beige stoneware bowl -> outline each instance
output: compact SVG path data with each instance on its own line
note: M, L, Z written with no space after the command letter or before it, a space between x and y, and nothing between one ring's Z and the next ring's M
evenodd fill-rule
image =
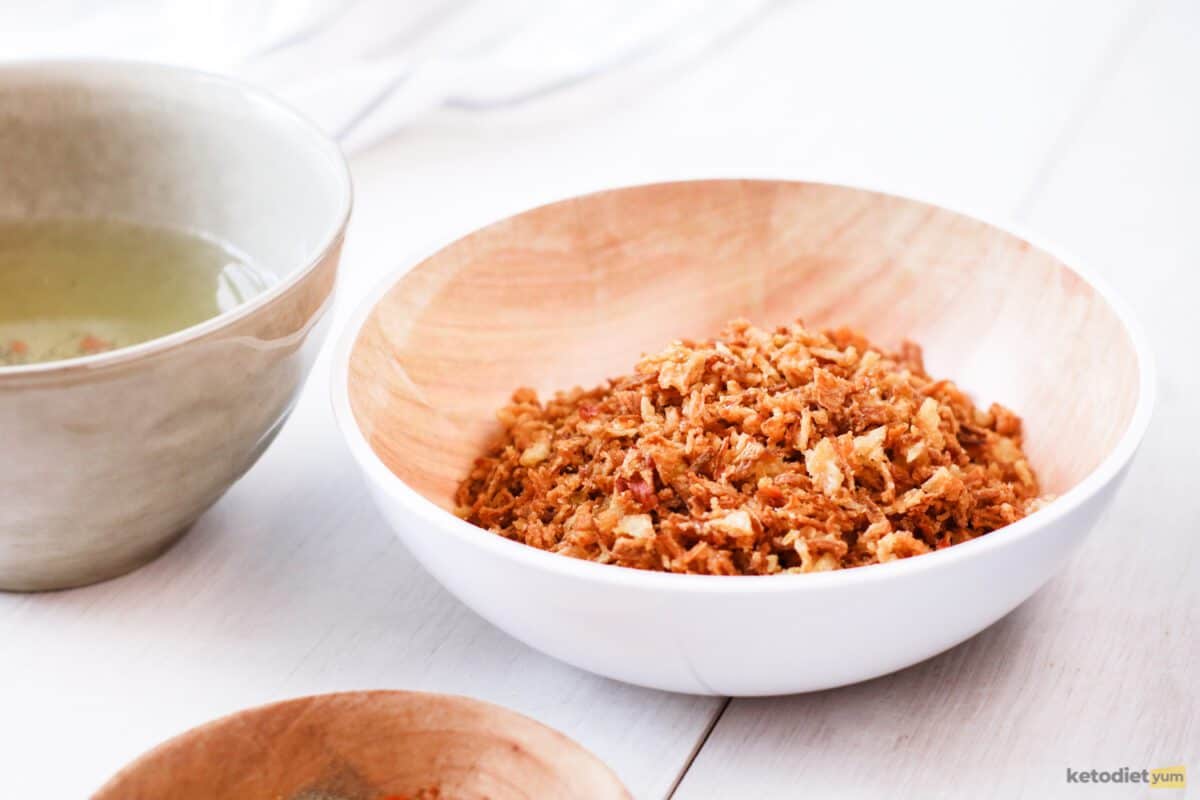
M1153 402L1153 365L1145 340L1120 299L1055 253L978 219L909 199L854 188L801 182L714 180L631 187L574 198L532 210L476 231L396 274L364 306L342 341L335 363L333 399L344 434L381 509L415 557L460 600L521 641L579 667L620 680L673 691L728 695L761 695L824 689L874 677L930 657L980 631L1016 607L1066 563L1110 500L1145 430ZM554 389L597 385L678 337L708 337L735 316L769 327L802 317L810 326L855 326L886 347L909 337L923 345L931 375L953 379L983 404L997 400L1015 409L1026 421L1026 451L1053 503L1009 527L951 548L899 561L828 573L743 577L663 574L592 563L535 549L473 527L453 514L455 487L500 430L494 413L519 385L534 386L544 397Z
M340 150L312 126L278 102L232 81L180 69L115 62L8 64L0 68L0 218L108 217L195 230L230 243L278 280L267 292L210 321L134 347L67 361L0 368L0 590L42 590L82 585L125 573L161 553L259 457L287 416L325 331L318 324L329 304L351 200L350 178Z
M126 767L92 797L97 800L400 800L628 800L628 793L610 769L571 739L533 720L500 707L464 697L401 691L365 691L307 697L248 710L211 722L165 742Z

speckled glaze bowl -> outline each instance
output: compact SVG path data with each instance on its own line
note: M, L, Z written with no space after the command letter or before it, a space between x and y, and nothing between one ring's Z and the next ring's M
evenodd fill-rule
M255 462L284 423L325 331L319 323L330 302L343 235L352 203L347 166L337 146L295 113L267 96L229 80L185 70L142 64L74 61L0 66L0 218L107 217L197 230L233 245L278 279L267 292L209 321L143 344L88 357L0 369L0 589L26 591L73 587L121 575L162 553Z

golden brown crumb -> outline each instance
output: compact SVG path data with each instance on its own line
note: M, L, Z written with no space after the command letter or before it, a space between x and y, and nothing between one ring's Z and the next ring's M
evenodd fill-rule
M531 389L520 389L498 415L505 431L499 443L475 465L456 493L460 516L476 525L525 544L578 558L650 570L723 575L825 571L905 558L966 541L1015 521L1033 510L1039 486L1021 448L1021 421L999 404L982 411L951 382L926 375L919 346L907 341L897 353L885 353L851 330L812 333L798 323L769 332L735 320L716 339L704 342L680 341L636 364L634 372L593 390L562 392L543 405Z

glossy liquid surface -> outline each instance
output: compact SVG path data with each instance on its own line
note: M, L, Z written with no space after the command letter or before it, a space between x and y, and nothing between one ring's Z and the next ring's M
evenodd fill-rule
M274 279L246 263L246 259L220 243L190 232L112 220L67 219L32 221L0 221L0 367L80 357L136 344L187 328L231 309L265 290Z

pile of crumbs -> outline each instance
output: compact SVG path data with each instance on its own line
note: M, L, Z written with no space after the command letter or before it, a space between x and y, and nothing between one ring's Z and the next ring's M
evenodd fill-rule
M477 526L528 545L572 557L648 570L717 575L757 575L835 570L905 558L964 542L1012 523L1041 506L1038 483L1022 450L1021 419L998 403L983 411L949 380L933 380L925 371L920 347L906 341L896 353L883 351L852 330L810 331L798 323L769 331L735 320L713 341L677 341L661 352L643 357L631 373L595 389L560 392L543 404L532 389L519 389L498 415L504 429L500 441L475 464L455 495L459 515Z

